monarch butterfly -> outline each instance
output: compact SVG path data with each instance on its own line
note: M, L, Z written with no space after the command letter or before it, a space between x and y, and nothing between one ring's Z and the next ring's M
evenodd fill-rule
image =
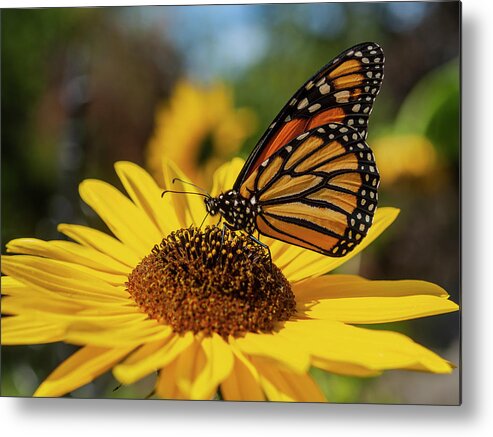
M248 158L232 188L216 197L206 195L204 200L207 212L212 215L220 214L230 229L244 231L252 237L255 232L333 257L345 256L365 237L371 225L377 205L379 176L372 151L366 143L368 118L383 78L384 53L376 43L368 42L349 48L326 65L303 85L285 105L261 138Z

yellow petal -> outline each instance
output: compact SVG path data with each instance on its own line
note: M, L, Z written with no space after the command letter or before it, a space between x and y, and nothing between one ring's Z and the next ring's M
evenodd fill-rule
M32 297L29 292L33 290L33 287L31 287L11 276L1 276L1 294L6 296L21 297ZM38 294L36 289L35 296L43 296Z
M206 215L205 205L202 196L189 194L181 194L167 193L166 195L170 200L170 207L174 210L179 222L181 228L186 228L192 225L199 226ZM190 185L191 181L182 173L176 165L167 159L163 159L163 173L165 184L165 189L179 191L190 192L199 192L196 188ZM188 182L187 184L175 179L176 178Z
M175 374L179 372L179 364L178 360L175 360L170 363L163 369L160 371L155 390L157 396L164 399L181 399L185 400L189 399L188 395L182 392L181 392L179 388L175 382Z
M82 348L72 355L53 371L43 383L39 387L33 395L39 397L50 397L61 396L89 383L112 367L117 362L130 352L133 348L104 348L89 346Z
M220 166L215 172L213 178L213 183L211 191L211 195L215 197L224 192L232 189L239 173L244 165L244 160L240 158L235 158Z
M214 333L212 337L207 337L202 340L201 345L205 355L205 364L203 369L197 376L192 385L190 392L191 399L210 399L213 393L215 393L219 384L227 378L231 372L233 367L233 355L229 346L221 337Z
M194 343L183 353L177 357L177 368L175 372L175 382L181 393L185 395L187 399L192 399L192 390L194 386L194 383L198 375L203 372L206 366L206 357L200 343L201 343L200 339L195 339ZM208 394L208 399L212 398L213 392Z
M66 325L82 322L87 323L94 323L99 326L106 325L115 328L118 326L125 326L132 323L139 323L147 319L147 315L139 311L136 307L116 308L117 309L103 307L96 310L88 310L85 306L75 303L67 302L56 299L19 299L6 296L2 300L2 314L25 314L40 320L45 320L50 323L60 323Z
M41 313L52 313L70 316L79 311L80 311L86 308L79 304L72 302L66 302L54 299L31 298L20 298L8 296L2 297L2 314L29 314L31 315L36 314L38 318ZM52 319L45 319L50 322L56 321Z
M116 171L130 197L148 216L160 231L163 237L180 228L180 223L172 206L169 196L162 197L163 189L159 187L152 177L143 169L134 163L121 161L115 164Z
M101 218L107 225L116 237L130 248L137 255L142 258L149 254L153 246L161 241L162 235L155 225L146 214L118 190L109 184L102 181L89 179L82 182L79 187L80 196Z
M253 356L258 356L270 359L283 365L300 373L308 370L310 362L308 354L301 350L297 350L295 345L288 339L278 334L258 334L248 333L242 338L234 340L233 344L241 351L246 354Z
M137 308L136 305L132 300L124 301L109 299L111 300L95 300L88 296L81 297L74 294L67 293L63 295L55 291L51 291L40 287L25 284L9 276L4 276L2 279L2 294L9 298L8 305L9 310L17 311L23 308L27 310L54 311L59 308L62 312L64 308L68 314L80 313L97 315L122 314L135 313ZM7 279L12 279L16 282L7 283ZM2 312L7 307L2 307Z
M340 362L329 360L324 359L317 357L312 357L311 361L313 366L327 371L333 373L346 376L365 377L371 377L380 375L382 372L377 370L369 369L363 366L349 363L347 362Z
M121 242L105 233L85 226L72 224L59 224L57 228L59 232L64 234L81 244L85 246L93 248L98 251L107 255L119 262L133 269L139 262L140 258L131 250Z
M230 401L262 401L266 399L261 389L257 372L253 373L235 354L233 371L229 375L221 384L221 393L224 399Z
M26 288L26 285L24 284L20 281L10 276L1 276L0 280L1 282L1 294L4 295L11 295L12 291L14 293L19 290Z
M306 255L309 251L300 247L264 236L262 236L261 241L269 246L274 264L278 267L284 272L293 261L300 257L304 254Z
M375 370L395 369L408 368L419 364L428 371L436 373L449 373L453 370L449 363L404 335L394 332L359 328L335 321L323 320L299 320L295 322L286 322L285 327L279 334L289 339L294 343L296 348L306 351L312 355L331 361L346 362Z
M70 261L58 252L51 243L69 243L84 248L74 243L59 241L61 242L46 242L41 240L31 239L18 239L17 242L21 240L31 240L27 242L17 243L13 245L9 241L7 248L9 252L18 252L28 254L39 255L43 258L36 256L29 257L29 259L51 259L57 261L61 261L59 265L66 266L84 273L101 280L109 284L117 286L123 286L128 279L129 268L123 272L121 271L117 273L109 272L102 268L102 264L87 262L81 258ZM87 266L94 263L94 266ZM98 259L95 254L95 259Z
M113 328L117 326L127 326L128 324L144 322L147 318L147 315L143 313L135 306L130 306L94 305L92 308L83 303L69 299L63 300L55 296L55 298L49 295L37 294L31 291L25 296L6 296L2 298L2 314L15 314L24 315L34 319L67 326L82 322L87 323L93 323L99 326L109 326Z
M353 324L363 324L384 323L412 319L451 312L458 310L458 306L451 301L434 296L420 295L415 296L389 297L343 298L321 300L305 313L311 318L326 319L331 319Z
M374 221L367 235L359 245L354 250L344 257L334 258L319 254L315 252L300 248L296 249L298 251L297 256L288 263L280 267L287 279L291 282L296 282L311 277L320 276L338 267L362 251L378 237L396 218L400 211L395 208L386 207L384 208L379 208L375 214Z
M429 282L418 280L369 280L357 275L342 275L332 274L330 275L307 279L292 285L293 292L295 293L297 302L308 303L323 299L346 298L373 297L397 297L402 296L425 295L447 298L449 295L443 288L435 284Z
M251 360L259 372L261 384L269 400L273 401L304 402L326 402L326 398L310 376L306 373L296 373L265 362L262 358L252 357Z
M193 333L188 333L183 336L173 335L170 330L168 337L157 341L147 343L131 355L122 363L115 367L113 371L115 377L121 382L125 384L131 384L139 380L145 376L167 365L171 362L191 345L193 341Z
M45 241L33 238L21 238L10 241L6 246L7 252L32 255L37 255L62 261L74 263L104 272L108 272L118 275L128 275L129 271L128 266L117 261L111 257L92 248L86 247L79 244L67 241Z
M130 299L128 302L116 303L112 301L97 301L86 299L76 298L72 295L67 295L63 296L59 293L27 285L10 276L2 276L2 292L5 296L2 299L2 313L7 314L26 314L30 317L36 317L45 320L52 313L58 313L70 317L70 315L93 316L101 317L106 315L112 315L136 313L140 312L134 303ZM49 321L58 323L61 322L60 318L54 317Z
M63 341L66 328L61 324L40 320L36 320L27 316L22 315L20 316L11 316L7 317L3 316L1 319L1 345L8 345L41 344Z
M170 328L159 324L154 320L147 319L123 323L115 326L102 319L99 323L97 320L91 322L74 320L67 328L65 337L67 342L80 345L90 345L104 347L127 347L132 346L136 347L140 345L158 340L167 338L170 332Z
M187 349L180 353L175 360L165 367L160 374L156 388L156 394L161 397L169 399L173 398L184 399L191 399L191 393L195 379L204 370L206 362L206 357L198 339L194 339ZM209 395L212 397L212 393Z
M122 289L111 285L83 271L77 266L73 264L49 259L26 255L20 255L16 256L6 256L2 257L2 271L4 274L11 275L19 279L26 284L52 291L71 298L77 299L78 297L97 301L121 303L127 303L129 299L129 294Z
M293 289L296 296L299 311L305 311L310 318L317 318L338 320L348 323L382 323L445 313L457 310L458 306L454 303L445 299L448 295L444 289L435 284L424 281L405 280L401 281L372 281L353 275L330 275L322 277L309 279L294 284Z

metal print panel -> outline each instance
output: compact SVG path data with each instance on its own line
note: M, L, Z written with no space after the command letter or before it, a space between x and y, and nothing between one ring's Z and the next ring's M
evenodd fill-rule
M460 401L459 310L460 258L459 236L460 6L458 2L384 2L372 3L281 4L23 9L2 10L2 169L1 396L287 402L421 404L459 405Z

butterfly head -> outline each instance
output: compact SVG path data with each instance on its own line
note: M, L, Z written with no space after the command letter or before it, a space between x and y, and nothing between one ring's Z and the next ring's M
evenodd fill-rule
M209 214L213 216L220 214L225 218L228 219L229 216L233 217L234 211L242 203L237 192L233 190L228 191L223 193L216 197L208 197L204 199L206 209Z
M212 216L216 216L219 212L219 197L205 197L204 200L206 211Z

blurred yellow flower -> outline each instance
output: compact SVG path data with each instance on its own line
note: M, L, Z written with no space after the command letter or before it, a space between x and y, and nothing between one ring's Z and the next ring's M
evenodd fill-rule
M457 311L457 305L449 300L447 292L436 284L417 280L387 281L370 280L354 275L326 274L359 253L380 235L398 216L396 208L379 208L369 234L354 251L341 258L332 258L266 237L272 256L272 266L265 251L241 233L226 233L223 238L219 227L195 228L205 216L203 199L190 195L171 195L161 198L163 188L185 188L183 184L173 186L171 180L185 177L172 163L164 162L163 185L159 186L145 170L130 162L118 162L116 171L129 197L101 180L86 180L79 186L82 199L96 211L113 233L114 237L89 227L62 223L58 230L76 241L44 241L27 237L8 242L7 251L19 254L2 257L2 304L1 345L37 344L63 341L82 347L51 373L35 392L35 396L62 396L90 382L109 369L122 384L131 384L157 371L156 395L163 398L210 399L219 389L223 399L325 402L327 398L309 374L310 366L343 375L375 376L389 369L404 369L446 374L452 372L452 365L431 351L399 333L356 326L405 320ZM244 164L241 159L233 159L215 172L212 194L216 195L229 187Z
M376 139L372 142L372 146L376 159L381 177L382 186L391 185L399 179L408 177L415 178L425 177L431 174L437 165L437 155L433 145L425 136L408 134L409 135L390 135L381 137Z
M147 158L148 167L158 182L162 183L162 168L164 156L174 162L183 170L185 174L199 184L204 185L211 177L214 170L237 153L246 137L252 133L255 127L256 119L254 113L246 108L234 109L232 90L223 84L216 84L207 88L198 86L186 81L178 83L169 101L157 110L154 133L148 145Z

